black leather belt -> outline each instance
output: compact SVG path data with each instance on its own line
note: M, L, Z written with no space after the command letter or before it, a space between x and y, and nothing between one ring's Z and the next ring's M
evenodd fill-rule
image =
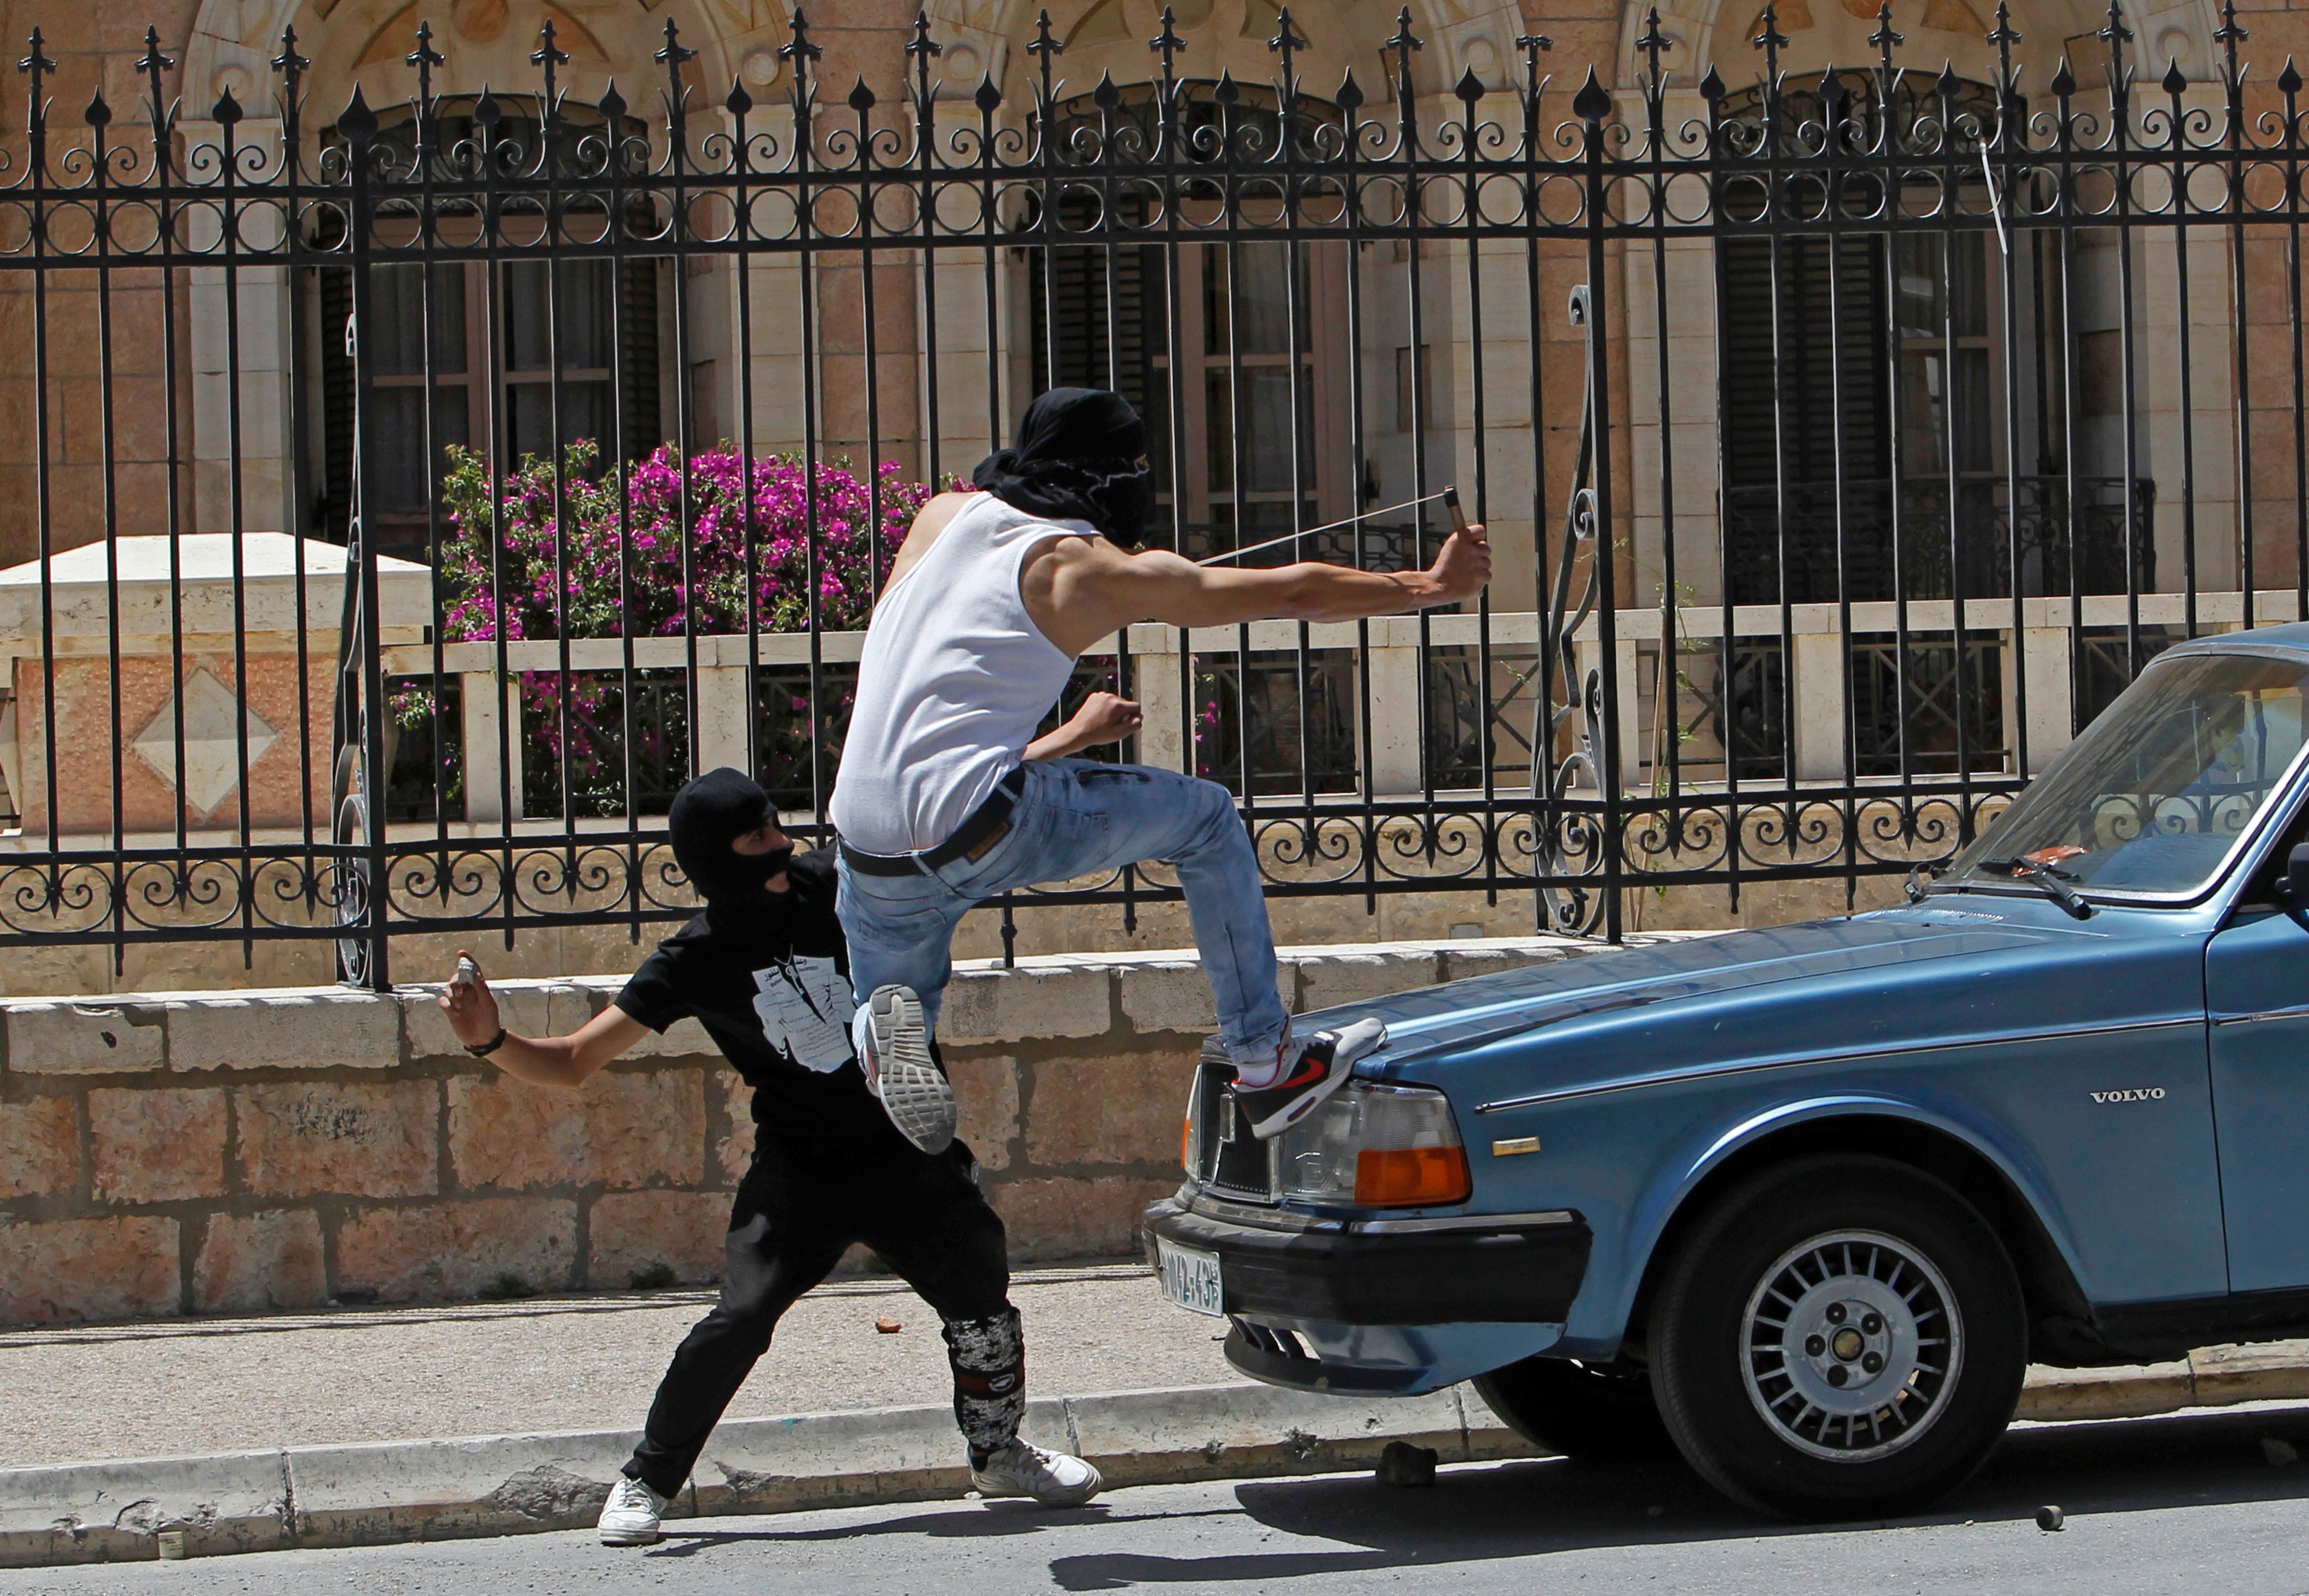
M977 859L1010 831L1010 814L1025 787L1025 774L1023 763L1006 775L994 791L943 844L921 852L886 856L861 852L843 841L840 844L841 855L853 870L873 876L904 876L927 873L961 858Z

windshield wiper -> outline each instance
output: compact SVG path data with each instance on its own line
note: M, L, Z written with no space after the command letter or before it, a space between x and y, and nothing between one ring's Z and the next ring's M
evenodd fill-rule
M2008 871L2014 879L2025 880L2039 887L2056 901L2066 912L2078 920L2088 919L2094 912L2092 906L2068 884L2068 874L2049 864L2016 858L1982 860L1978 868Z

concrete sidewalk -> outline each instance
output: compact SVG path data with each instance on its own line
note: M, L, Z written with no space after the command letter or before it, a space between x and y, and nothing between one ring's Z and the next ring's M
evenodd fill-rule
M370 1307L254 1317L208 1317L0 1333L0 1468L305 1445L637 1428L672 1350L713 1302L712 1292L671 1291L414 1307ZM867 1276L834 1281L801 1299L782 1323L776 1341L730 1410L731 1419L944 1403L951 1392L937 1316L895 1278ZM1215 1340L1224 1325L1164 1305L1144 1264L1117 1262L1016 1272L1012 1294L1026 1324L1031 1392L1050 1394L1239 1383ZM896 1334L877 1333L878 1318L899 1323Z

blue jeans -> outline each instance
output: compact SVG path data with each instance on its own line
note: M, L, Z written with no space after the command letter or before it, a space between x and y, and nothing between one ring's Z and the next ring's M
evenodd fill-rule
M863 874L840 860L838 910L847 940L852 977L860 1004L878 987L897 983L916 992L933 1027L949 979L953 930L969 908L1003 893L1162 859L1174 865L1185 894L1203 969L1213 990L1222 1040L1239 1061L1271 1057L1290 1022L1278 989L1275 952L1254 850L1228 791L1214 783L1164 770L1073 760L1027 762L1025 788L1010 815L1010 830L977 860L958 859L935 871L899 876Z

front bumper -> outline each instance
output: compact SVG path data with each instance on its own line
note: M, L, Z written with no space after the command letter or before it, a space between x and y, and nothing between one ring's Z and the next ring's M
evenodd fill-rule
M1341 1225L1293 1230L1217 1218L1175 1198L1155 1203L1142 1215L1151 1255L1154 1236L1219 1255L1225 1311L1232 1316L1363 1326L1528 1324L1561 1324L1584 1277L1593 1233L1577 1216L1506 1216L1449 1229L1382 1232Z

